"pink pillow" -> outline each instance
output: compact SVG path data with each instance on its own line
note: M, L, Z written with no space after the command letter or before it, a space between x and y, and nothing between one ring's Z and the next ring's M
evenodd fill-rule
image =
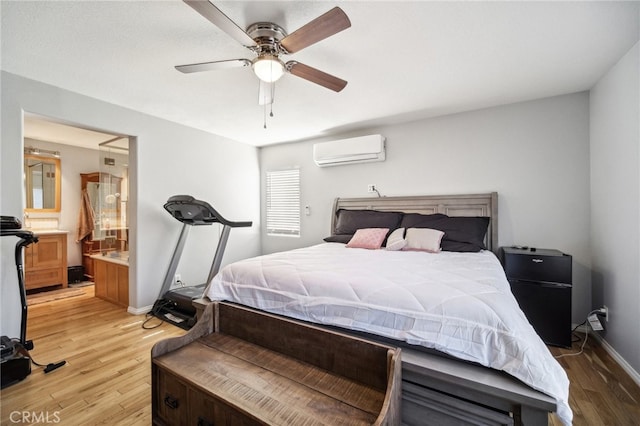
M389 230L388 228L366 228L362 229L358 229L346 246L350 248L379 249L381 246Z
M403 250L426 251L426 252L437 253L441 251L440 245L444 232L428 228L408 228L406 232L406 244Z

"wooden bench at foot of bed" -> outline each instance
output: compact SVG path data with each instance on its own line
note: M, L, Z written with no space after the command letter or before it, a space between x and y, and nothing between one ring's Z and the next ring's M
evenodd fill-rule
M186 335L158 342L152 349L152 418L155 425L213 425L223 424L244 425L396 425L400 423L401 368L400 349L335 332L292 320L234 305L220 302L210 304L196 325Z

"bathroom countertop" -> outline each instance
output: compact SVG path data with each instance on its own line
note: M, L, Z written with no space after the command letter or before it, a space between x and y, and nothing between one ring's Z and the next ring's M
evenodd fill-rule
M25 230L33 232L36 235L44 235L63 234L68 234L69 232L68 230L52 229L35 229L25 228Z
M90 258L107 262L109 262L125 266L129 266L128 259L128 252L125 254L120 254L116 256L109 254L104 255L100 253L96 254L90 256Z

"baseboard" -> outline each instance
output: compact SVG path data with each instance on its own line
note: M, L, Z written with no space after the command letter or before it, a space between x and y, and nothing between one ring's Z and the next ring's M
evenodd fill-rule
M588 332L590 336L597 340L605 350L621 367L632 379L640 387L640 375L618 352L598 333L593 331L589 326L585 324L578 327L576 331L584 333ZM573 327L577 327L574 324Z
M128 307L127 312L132 314L135 315L145 314L149 312L153 307L153 305L149 305L139 308L134 308L130 306Z
M595 339L599 341L602 346L617 363L619 364L638 386L640 386L640 374L618 353L603 337L596 333L591 332L591 334Z

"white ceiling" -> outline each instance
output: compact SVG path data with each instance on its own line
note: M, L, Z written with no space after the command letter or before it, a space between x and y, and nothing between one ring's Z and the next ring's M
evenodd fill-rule
M640 39L640 2L543 2L309 1L213 1L216 5L242 28L256 21L274 21L290 33L338 4L349 16L352 27L289 57L349 81L348 85L340 94L287 74L276 85L274 118L267 117L267 129L263 128L264 109L258 105L258 81L249 67L183 75L173 65L237 58L253 58L251 53L180 0L160 1L2 1L2 70L14 73L109 102L257 146L309 138L381 124L386 124L586 90Z

